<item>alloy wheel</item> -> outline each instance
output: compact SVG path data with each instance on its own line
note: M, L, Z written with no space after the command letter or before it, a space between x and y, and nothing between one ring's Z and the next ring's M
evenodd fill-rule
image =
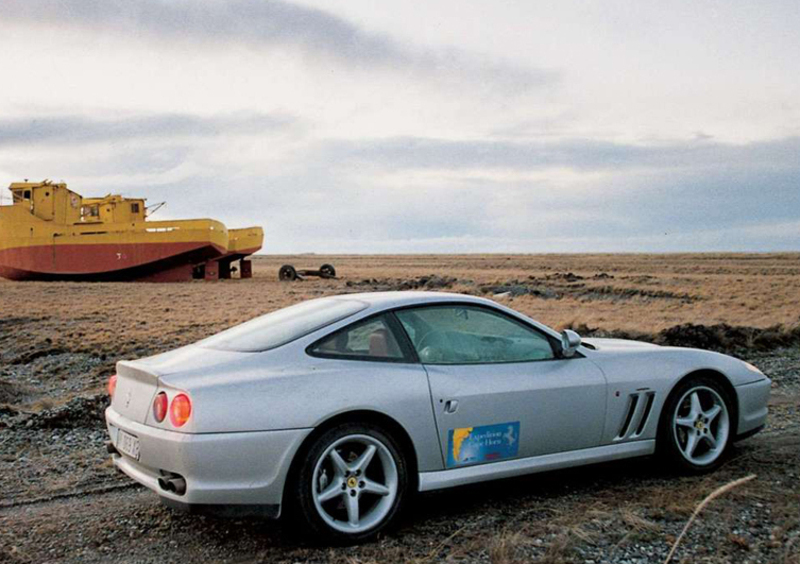
M397 495L399 482L397 464L388 448L376 438L368 435L358 434L340 438L327 447L317 461L312 476L312 494L314 505L319 515L327 525L339 532L353 534L365 532L379 525L390 512Z
M726 403L717 391L707 386L696 386L687 390L677 403L673 419L673 430L678 449L687 461L698 466L707 466L716 461L725 449L730 431L729 413Z

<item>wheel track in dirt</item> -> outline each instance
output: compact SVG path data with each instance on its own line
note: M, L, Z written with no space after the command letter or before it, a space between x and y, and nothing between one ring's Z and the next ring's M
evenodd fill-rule
M137 489L143 491L145 488L136 483L124 483L122 484L111 484L95 488L89 488L57 493L51 495L34 498L17 500L0 500L0 513L18 507L42 504L72 498L106 494L117 491L129 489L132 490Z

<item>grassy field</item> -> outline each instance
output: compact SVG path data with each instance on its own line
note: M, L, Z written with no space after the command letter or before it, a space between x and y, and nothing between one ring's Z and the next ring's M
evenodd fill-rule
M255 256L253 279L173 284L117 283L14 283L0 280L0 320L18 320L28 336L18 347L38 350L45 342L54 348L77 349L108 355L134 354L144 349L155 351L190 342L260 314L310 298L337 293L400 288L406 282L433 275L456 279L443 289L492 297L556 328L581 325L611 329L653 332L682 323L711 324L721 323L758 327L800 325L800 254L699 254L691 255L523 255L409 256ZM338 280L309 279L292 283L278 282L277 271L286 262L301 268L316 268L325 262L336 265ZM8 333L2 339L16 338Z
M349 292L416 288L463 292L490 297L556 328L568 326L651 335L684 323L760 328L782 325L785 332L800 326L800 254L667 255L255 256L253 279L171 284L121 283L17 283L0 280L0 561L164 562L178 560L257 562L494 562L660 562L698 502L724 483L755 472L759 477L717 501L692 530L678 554L677 562L800 562L800 500L797 493L800 444L800 351L797 346L756 352L747 339L735 345L774 380L769 429L737 446L728 464L710 476L677 478L647 460L634 460L422 495L399 530L363 547L338 550L307 547L286 534L281 525L252 520L234 522L179 515L160 506L152 495L114 472L103 449L104 385L117 360L155 354L199 339L263 313L313 297ZM278 282L278 268L287 262L304 269L334 263L338 279ZM132 554L127 538L138 548Z

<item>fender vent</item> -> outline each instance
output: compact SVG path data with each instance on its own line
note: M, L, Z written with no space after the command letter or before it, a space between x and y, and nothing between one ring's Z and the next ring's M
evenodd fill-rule
M654 400L655 393L651 392L646 395L647 396L645 408L634 436L639 437L637 436L641 435L649 419L650 414Z
M625 418L615 439L615 440L634 439L639 437L645 429L651 413L654 400L655 392L651 391L640 391L630 395L629 403Z
M626 417L622 426L618 434L617 439L623 439L627 434L629 429L637 406L639 401L639 394L633 394L630 398Z

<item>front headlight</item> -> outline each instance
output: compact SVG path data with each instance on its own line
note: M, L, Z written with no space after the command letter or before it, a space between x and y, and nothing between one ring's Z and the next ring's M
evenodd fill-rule
M763 375L765 375L763 373L759 368L752 364L748 362L744 362L745 366L751 371L758 374Z

